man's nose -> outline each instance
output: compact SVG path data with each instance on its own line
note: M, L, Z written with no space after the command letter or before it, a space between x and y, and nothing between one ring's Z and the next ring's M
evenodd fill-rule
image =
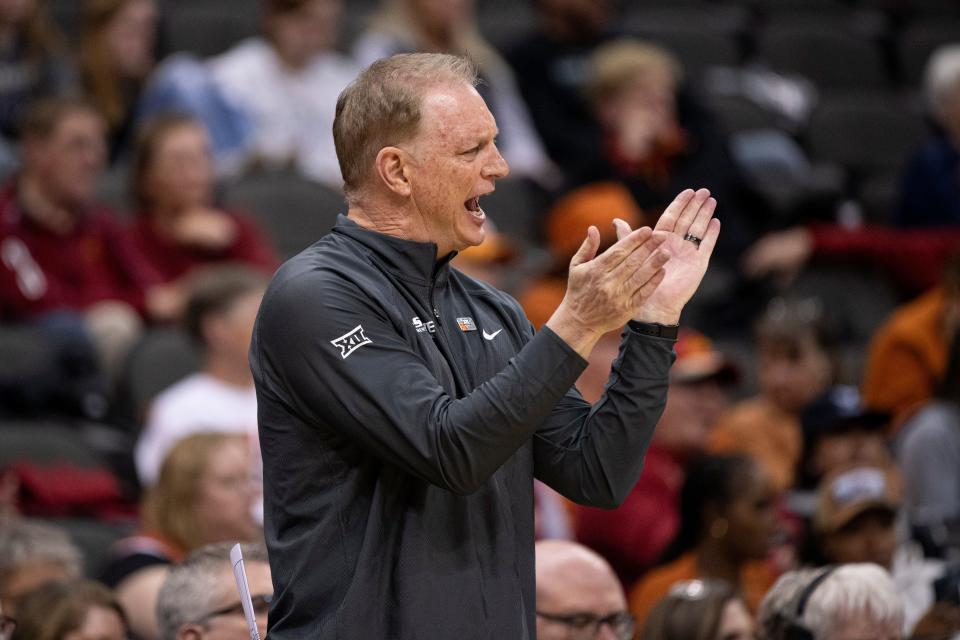
M509 173L509 167L506 161L501 154L495 144L492 147L492 156L489 162L485 164L483 172L483 177L487 179L498 179L505 178Z
M597 630L595 640L620 640L620 637L616 633L611 625L606 623L602 623Z

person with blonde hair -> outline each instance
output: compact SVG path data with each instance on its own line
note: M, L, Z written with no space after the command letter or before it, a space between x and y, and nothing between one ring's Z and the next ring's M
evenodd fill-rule
M365 65L397 53L420 52L447 53L466 56L476 63L484 83L478 87L496 118L499 128L498 145L514 176L530 178L550 187L556 182L556 169L548 158L533 124L532 119L519 93L512 70L502 57L480 33L473 17L473 0L382 0L380 8L372 19L369 27L355 42L352 52L358 63Z
M51 583L27 594L18 609L16 627L12 640L78 640L92 638L99 640L127 640L128 629L125 614L116 597L107 587L94 581L80 580L79 581Z
M181 561L189 552L206 544L224 541L255 541L262 535L252 515L258 492L251 478L250 448L246 436L216 433L199 433L185 438L173 447L162 465L156 485L147 492L142 504L140 533L114 544L112 560L100 576L105 583L115 587L135 633L150 638L158 637L153 605L170 563Z

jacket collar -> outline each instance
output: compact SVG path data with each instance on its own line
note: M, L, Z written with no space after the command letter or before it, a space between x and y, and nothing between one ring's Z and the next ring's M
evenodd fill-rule
M455 251L437 261L437 244L430 242L418 242L399 238L364 228L343 214L339 214L332 232L344 235L360 243L378 259L385 268L399 277L428 285L434 282L443 283L449 276L450 262L456 253Z

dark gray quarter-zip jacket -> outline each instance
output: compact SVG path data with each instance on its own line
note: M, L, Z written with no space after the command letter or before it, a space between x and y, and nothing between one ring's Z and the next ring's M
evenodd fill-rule
M665 400L673 341L642 336L628 326L604 398L591 408L572 385L585 366L584 360L548 328L535 333L514 299L437 261L435 245L407 241L366 230L341 215L333 232L283 265L264 296L251 345L251 364L256 384L264 471L265 529L275 590L269 625L269 639L460 640L525 640L535 638L534 531L532 481L535 476L576 502L603 507L616 506L635 485L646 449Z

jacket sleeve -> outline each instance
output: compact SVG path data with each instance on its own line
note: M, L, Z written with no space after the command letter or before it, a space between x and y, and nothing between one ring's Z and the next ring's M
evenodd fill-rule
M639 478L645 454L666 401L669 369L673 361L673 340L640 335L628 325L624 332L619 355L613 365L604 396L592 408L574 388L569 391L534 436L535 476L568 498L586 506L613 508L622 503Z
M460 399L450 396L422 358L368 294L352 283L306 274L287 281L265 296L253 341L251 363L259 389L273 390L306 423L328 428L404 471L457 494L468 494L478 489L499 467L525 443L574 382L587 363L549 329L535 336L500 372Z

